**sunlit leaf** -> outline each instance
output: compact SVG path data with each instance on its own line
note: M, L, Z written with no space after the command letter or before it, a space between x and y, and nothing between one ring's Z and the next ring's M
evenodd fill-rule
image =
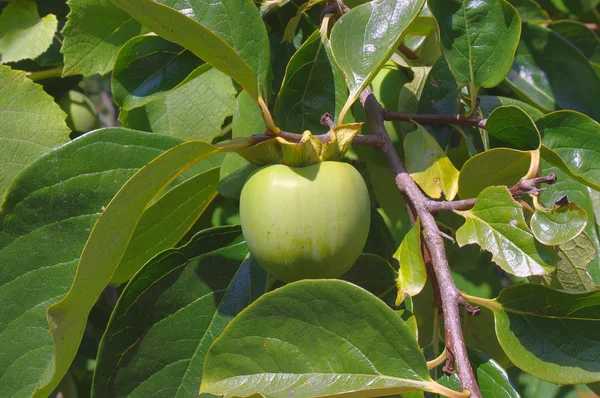
M557 263L555 272L543 278L547 285L555 289L582 292L596 290L596 287L587 269L588 264L593 261L596 256L597 250L591 238L585 232L580 234L573 239L563 243L557 247L557 252L559 259Z
M559 245L571 240L581 233L585 227L588 219L587 214L581 207L576 204L566 200L567 203L557 202L550 210L542 207L536 207L535 212L530 221L531 229L537 240L547 245Z
M499 107L492 111L487 120L486 127L488 133L493 139L492 144L495 146L507 147L522 150L535 150L539 148L541 144L540 134L533 120L522 110L518 107L513 105L509 105Z
M417 220L411 229L405 236L397 251L394 255L400 266L397 283L398 293L396 304L398 307L406 296L414 296L420 293L424 287L427 279L427 275L424 261L421 249L421 226L419 221Z

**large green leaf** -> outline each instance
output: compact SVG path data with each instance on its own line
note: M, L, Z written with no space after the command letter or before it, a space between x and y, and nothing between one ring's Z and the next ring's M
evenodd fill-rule
M181 397L198 397L205 355L213 341L223 330L235 315L264 292L267 278L264 270L250 257L238 226L216 228L203 231L196 235L185 246L165 251L151 260L129 283L120 297L100 346L92 390L94 397L146 397L155 395L158 390L160 396Z
M539 149L541 142L540 134L535 124L525 111L514 105L508 105L499 107L492 111L487 120L486 127L488 134L492 137L491 143L495 146L507 147L522 150L535 150Z
M214 138L222 134L222 126L225 119L234 113L236 91L231 79L222 73L205 65L193 72L186 84L155 100L139 108L121 112L120 119L125 127L171 135L187 140L203 140L209 142Z
M587 270L588 264L593 261L596 256L597 250L591 238L585 233L581 233L573 239L558 246L557 251L559 258L556 267L556 271L548 276L544 276L544 281L549 286L555 289L571 291L578 291L582 292L596 290L595 284Z
M111 280L112 284L119 284L127 281L149 260L157 254L174 246L184 236L206 209L217 194L216 188L219 178L219 168L214 168L187 180L173 188L145 210L139 222L124 254Z
M395 304L399 306L406 296L414 296L420 293L424 287L427 280L427 275L424 261L421 249L421 229L420 222L417 220L409 232L406 234L394 256L398 261L400 266L397 283L398 291L398 296Z
M62 33L64 37L64 43L60 51L64 54L64 64L63 75L67 76L80 74L87 76L98 74L104 75L112 70L119 50L129 39L142 33L142 27L138 22L106 0L69 0L68 4L71 11Z
M203 63L203 62L190 52L175 44L167 41L157 36L140 36L132 39L123 46L118 55L112 76L112 88L115 101L122 109L129 110L142 106L155 99L163 96L183 83L190 74Z
M427 80L419 99L418 112L428 114L457 114L459 111L459 97L460 93L458 85L445 59L441 56L432 67L427 76Z
M530 118L535 122L541 118L545 114L538 109L522 101L511 98L496 96L483 95L479 96L480 104L480 108L484 117L487 118L491 114L493 110L501 106L510 105L516 106L529 115Z
M482 87L488 88L497 86L504 79L510 68L514 54L518 44L521 30L521 23L517 10L504 0L429 0L428 5L438 24L443 52L460 86L468 86L473 106L478 89Z
M347 98L347 91L343 77L337 68L330 60L325 47L321 40L320 31L315 31L304 43L292 57L287 67L285 77L277 98L275 109L275 116L279 127L284 130L299 133L309 130L314 134L326 133L329 129L319 123L321 118L326 112L334 116L338 115Z
M569 241L581 233L585 227L588 219L587 214L581 207L574 203L565 203L565 204L558 202L550 210L542 207L536 207L535 212L530 221L531 229L537 240L546 245L559 245Z
M239 314L210 348L205 363L201 392L230 397L259 393L266 397L287 397L292 393L297 397L309 397L348 393L369 397L402 393L410 389L421 389L452 394L431 380L426 367L424 358L409 328L395 312L373 295L347 282L333 280L298 281L264 295Z
M170 41L183 46L205 61L233 78L256 100L262 95L270 60L270 51L266 29L257 9L251 0L191 0L184 2L173 0L110 0L155 33Z
M595 93L600 91L600 79L584 55L562 37L553 31L531 23L524 23L523 27L522 38L517 51L515 60L507 76L506 81L517 94L546 112L561 109L570 109L582 112L597 120L600 118L600 101Z
M545 160L569 174L578 181L596 190L600 190L600 124L588 117L577 112L567 111L562 111L549 114L538 121L538 127L542 135L543 144L553 151L542 150L542 155Z
M8 67L0 65L0 148L0 198L2 198L4 191L16 175L30 163L54 147L68 141L69 130L65 121L66 116L52 98L44 92L42 87L27 79L24 72L14 71Z
M342 124L344 116L354 102L389 58L402 40L402 34L419 13L425 0L404 1L400 0L375 0L352 9L336 22L331 33L331 46L333 54L338 65L345 75L347 84L350 91L348 99L338 117L338 122Z
M92 230L78 264L77 273L70 290L62 300L50 306L47 314L56 351L56 362L49 372L53 376L42 389L37 390L36 395L41 396L49 394L67 371L76 353L82 338L89 312L100 295L110 281L127 248L128 244L145 209L162 190L183 172L201 160L219 152L217 148L201 141L191 141L179 145L165 152L137 172L119 191L105 209Z
M553 270L557 259L554 253L550 248L538 243L530 231L524 219L522 206L514 200L506 187L490 187L481 192L473 209L466 211L456 211L467 220L464 225L460 227L456 233L456 239L460 246L474 243L478 244L484 249L492 253L494 261L507 272L522 277L547 274Z
M511 360L517 367L542 380L562 384L590 383L600 380L600 364L598 360L600 353L600 292L582 293L578 294L558 291L536 284L523 284L510 287L502 291L498 298L492 301L482 300L480 304L489 308L494 312L496 333L500 343Z
M579 50L589 59L593 58L596 53L597 53L600 46L600 40L593 31L588 28L585 24L577 21L563 20L550 23L547 27L560 35Z
M36 2L32 0L16 0L7 4L0 15L0 63L16 62L25 59L34 59L46 51L51 45L58 26L58 21L55 15L49 14L40 19L38 12L38 8Z
M34 162L17 177L7 192L0 216L0 391L7 396L23 395L30 396L37 389L49 382L55 359L55 353L45 310L66 294L75 274L77 263L91 230L103 209L126 181L141 167L166 150L180 142L175 138L120 129L105 129L88 134L49 153Z

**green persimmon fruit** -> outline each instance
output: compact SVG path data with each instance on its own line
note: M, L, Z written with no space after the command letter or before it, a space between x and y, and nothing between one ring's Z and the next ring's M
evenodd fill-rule
M100 127L100 123L94 105L88 97L77 91L71 90L56 102L67 115L66 123L73 132L84 133L94 130Z
M339 277L349 269L360 255L367 239L370 223L370 200L366 184L358 171L348 163L334 162L323 162L305 167L290 167L280 164L263 167L250 176L242 189L240 201L240 215L243 234L250 249L256 260L273 276L287 282L303 279L332 278Z

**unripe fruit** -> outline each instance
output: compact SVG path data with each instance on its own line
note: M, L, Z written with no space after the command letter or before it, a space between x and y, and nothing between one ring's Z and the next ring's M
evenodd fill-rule
M77 91L71 90L57 102L61 108L67 115L66 123L73 132L84 133L94 130L100 127L99 120L93 103L83 94Z
M367 239L370 223L370 199L364 180L355 168L344 162L323 162L311 166L296 168L278 164L264 167L253 174L243 187L240 202L240 214L243 233L251 252L259 263L272 275L287 282L303 279L328 278L339 277L349 269L360 255Z

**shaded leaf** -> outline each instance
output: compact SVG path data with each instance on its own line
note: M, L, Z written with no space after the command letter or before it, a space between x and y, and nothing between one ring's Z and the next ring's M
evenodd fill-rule
M359 286L373 294L380 297L389 291L394 287L397 274L395 270L386 259L374 254L367 253L363 253L346 273L339 278Z
M489 135L495 139L491 142L497 146L507 147L522 150L537 150L541 144L540 134L533 120L522 110L516 106L512 105L497 107L489 116L487 120L486 127Z
M424 287L427 280L427 275L424 261L421 249L421 226L419 221L417 220L411 229L405 236L397 251L393 256L399 263L400 267L397 282L398 293L395 305L399 306L406 296L414 296L420 293Z
M118 55L112 76L112 89L115 102L123 109L128 110L142 106L164 95L184 83L193 71L200 66L203 62L190 52L175 44L167 41L157 36L140 36L132 39L123 46Z
M597 52L600 46L600 40L593 31L586 27L586 25L578 21L562 20L550 23L547 27L560 35L579 50L589 59L593 57Z
M538 109L524 102L511 98L496 96L483 95L479 96L480 104L480 108L482 112L484 118L489 117L493 110L501 106L510 105L514 105L516 106L529 115L530 118L535 122L543 117L544 113Z
M129 39L142 33L143 29L139 23L108 1L104 0L68 0L70 11L67 22L61 33L64 37L64 43L61 50L64 56L64 63L63 76L70 76L80 74L87 76L91 76L95 74L105 75L112 70L120 49Z
M345 75L347 84L350 91L348 99L338 117L338 123L342 124L344 116L350 107L392 54L399 44L403 33L418 14L424 4L424 0L407 1L397 0L375 0L354 8L335 23L331 33L331 46L333 54L338 65Z
M25 59L34 59L46 51L51 45L58 26L58 21L55 15L49 14L40 19L38 12L38 8L36 2L32 0L17 0L8 3L0 15L0 63L6 63L19 61Z
M293 283L264 295L238 315L210 349L206 359L201 392L228 396L247 396L258 392L267 397L288 397L291 391L297 398L359 391L366 397L401 393L411 389L422 389L441 392L441 387L430 379L423 356L408 327L400 317L384 303L364 290L346 282L333 280L313 280Z
M265 291L266 274L258 264L250 257L238 226L216 228L203 231L193 237L191 241L182 247L165 251L149 261L127 286L121 295L100 345L92 392L95 397L148 397L159 391L161 395L176 397L197 396L202 374L205 355L214 340L240 311Z
M557 253L559 257L556 267L556 271L548 276L543 277L544 282L550 287L555 289L582 292L596 290L595 284L587 270L588 264L593 261L596 256L597 250L591 238L585 233L581 233L571 240L563 243L557 247Z
M76 266L89 234L103 209L122 186L136 171L164 151L181 142L174 138L122 129L103 129L86 135L40 157L17 177L6 194L0 215L0 366L0 390L7 395L32 395L36 389L48 383L52 375L45 370L53 368L55 353L45 309L66 294L76 272ZM53 385L61 381L59 376Z
M556 260L556 256L551 249L538 243L529 230L525 221L522 206L515 201L506 187L490 187L481 192L473 209L466 211L456 211L467 220L464 225L460 227L456 233L456 239L459 245L476 243L486 250L492 253L494 262L507 272L517 276L523 277L546 274L553 271Z
M557 203L550 209L540 207L536 207L535 212L530 221L531 229L537 240L546 245L560 245L573 239L583 231L587 223L588 218L586 212L578 205L567 200L567 204Z
M42 87L28 80L24 72L11 70L9 67L0 65L0 146L2 150L0 154L0 199L10 183L27 165L52 148L68 141L69 130L65 122L65 115L49 95L44 92Z
M512 4L518 12L522 21L543 21L550 20L548 13L534 0L508 0L508 2Z
M433 198L440 198L443 192L445 196L446 200L452 200L456 195L458 191L458 186L459 172L454 166L436 140L422 126L418 125L418 129L410 133L405 137L403 145L404 145L406 169L427 195Z
M419 99L418 113L431 114L455 114L459 113L459 97L460 93L458 85L447 63L444 58L440 58L433 66L429 72L423 91Z

